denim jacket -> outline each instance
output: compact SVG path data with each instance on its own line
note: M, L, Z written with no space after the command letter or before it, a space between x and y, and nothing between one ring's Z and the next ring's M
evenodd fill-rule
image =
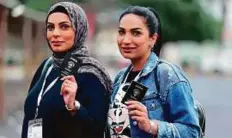
M160 92L157 91L154 78L155 74L154 70L157 65L158 57L152 52L149 57L145 65L138 81L140 83L148 87L148 89L142 101L141 102L147 107L149 119L158 121L158 131L157 138L198 138L200 133L200 128L199 126L197 114L194 107L194 101L192 95L191 96L192 91L191 87L183 72L180 68L165 61L161 64L159 64L157 76L158 76L158 81L160 85ZM112 103L121 82L129 70L128 67L121 70L117 75L114 81L113 90L111 97L111 103ZM139 129L138 126L133 125L133 120L130 119L131 133L131 138L152 138L153 136Z

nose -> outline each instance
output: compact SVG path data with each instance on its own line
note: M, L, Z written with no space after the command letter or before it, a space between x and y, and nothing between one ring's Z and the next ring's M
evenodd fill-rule
M123 37L122 43L123 42L125 44L130 44L132 40L131 41L131 36L127 34Z
M60 36L60 32L59 29L55 28L53 31L53 36L56 37Z

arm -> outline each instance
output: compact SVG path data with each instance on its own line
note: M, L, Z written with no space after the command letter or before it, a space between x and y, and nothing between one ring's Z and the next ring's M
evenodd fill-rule
M164 138L162 137L173 138L198 138L199 136L200 128L199 126L196 112L194 108L194 103L193 98L191 95L191 89L188 83L186 82L179 82L169 87L168 92L168 96L167 103L164 108L169 114L168 116L169 122L159 121L158 122L158 138Z
M83 99L79 101L81 105L79 110L77 110L75 115L73 117L76 119L84 121L84 123L89 125L95 135L96 138L101 137L102 137L103 132L106 124L107 115L109 106L109 100L107 92L104 87L96 76L92 74L83 74L81 77L80 84L79 84L82 95L80 95L79 99ZM87 102L83 101L84 98L85 100L87 96Z

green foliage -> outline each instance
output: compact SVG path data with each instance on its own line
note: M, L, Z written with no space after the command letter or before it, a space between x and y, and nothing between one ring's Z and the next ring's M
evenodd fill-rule
M27 0L27 1L26 5L30 8L41 11L47 12L48 11L50 6L53 2L52 0L37 0L39 1L31 0Z
M199 42L206 40L217 40L220 38L220 34L221 26L220 22L215 19L210 15L205 12L200 5L197 0L121 0L123 3L131 5L149 6L154 8L157 10L160 15L162 27L163 37L164 42L170 41L187 40L191 40Z
M33 9L41 11L46 12L48 11L51 5L57 1L59 0L24 0L27 6ZM69 0L70 2L74 2L78 3L76 2L83 3L81 2L86 2L89 0Z

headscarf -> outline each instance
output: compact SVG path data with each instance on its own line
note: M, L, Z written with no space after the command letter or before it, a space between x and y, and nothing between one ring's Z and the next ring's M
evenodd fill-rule
M47 23L48 18L50 14L56 12L57 7L63 7L68 15L75 33L74 46L67 52L71 53L71 56L76 58L81 61L81 65L82 64L78 70L78 73L91 73L95 75L100 81L103 85L107 91L111 92L112 88L112 82L109 75L106 70L95 58L91 57L90 56L87 48L86 43L88 32L88 23L86 15L82 8L76 4L71 2L59 2L55 4L49 9L49 10L46 22ZM64 59L64 56L60 56L59 53L54 53L53 51L53 55L52 57L54 66L59 69ZM61 55L63 54L62 52Z

